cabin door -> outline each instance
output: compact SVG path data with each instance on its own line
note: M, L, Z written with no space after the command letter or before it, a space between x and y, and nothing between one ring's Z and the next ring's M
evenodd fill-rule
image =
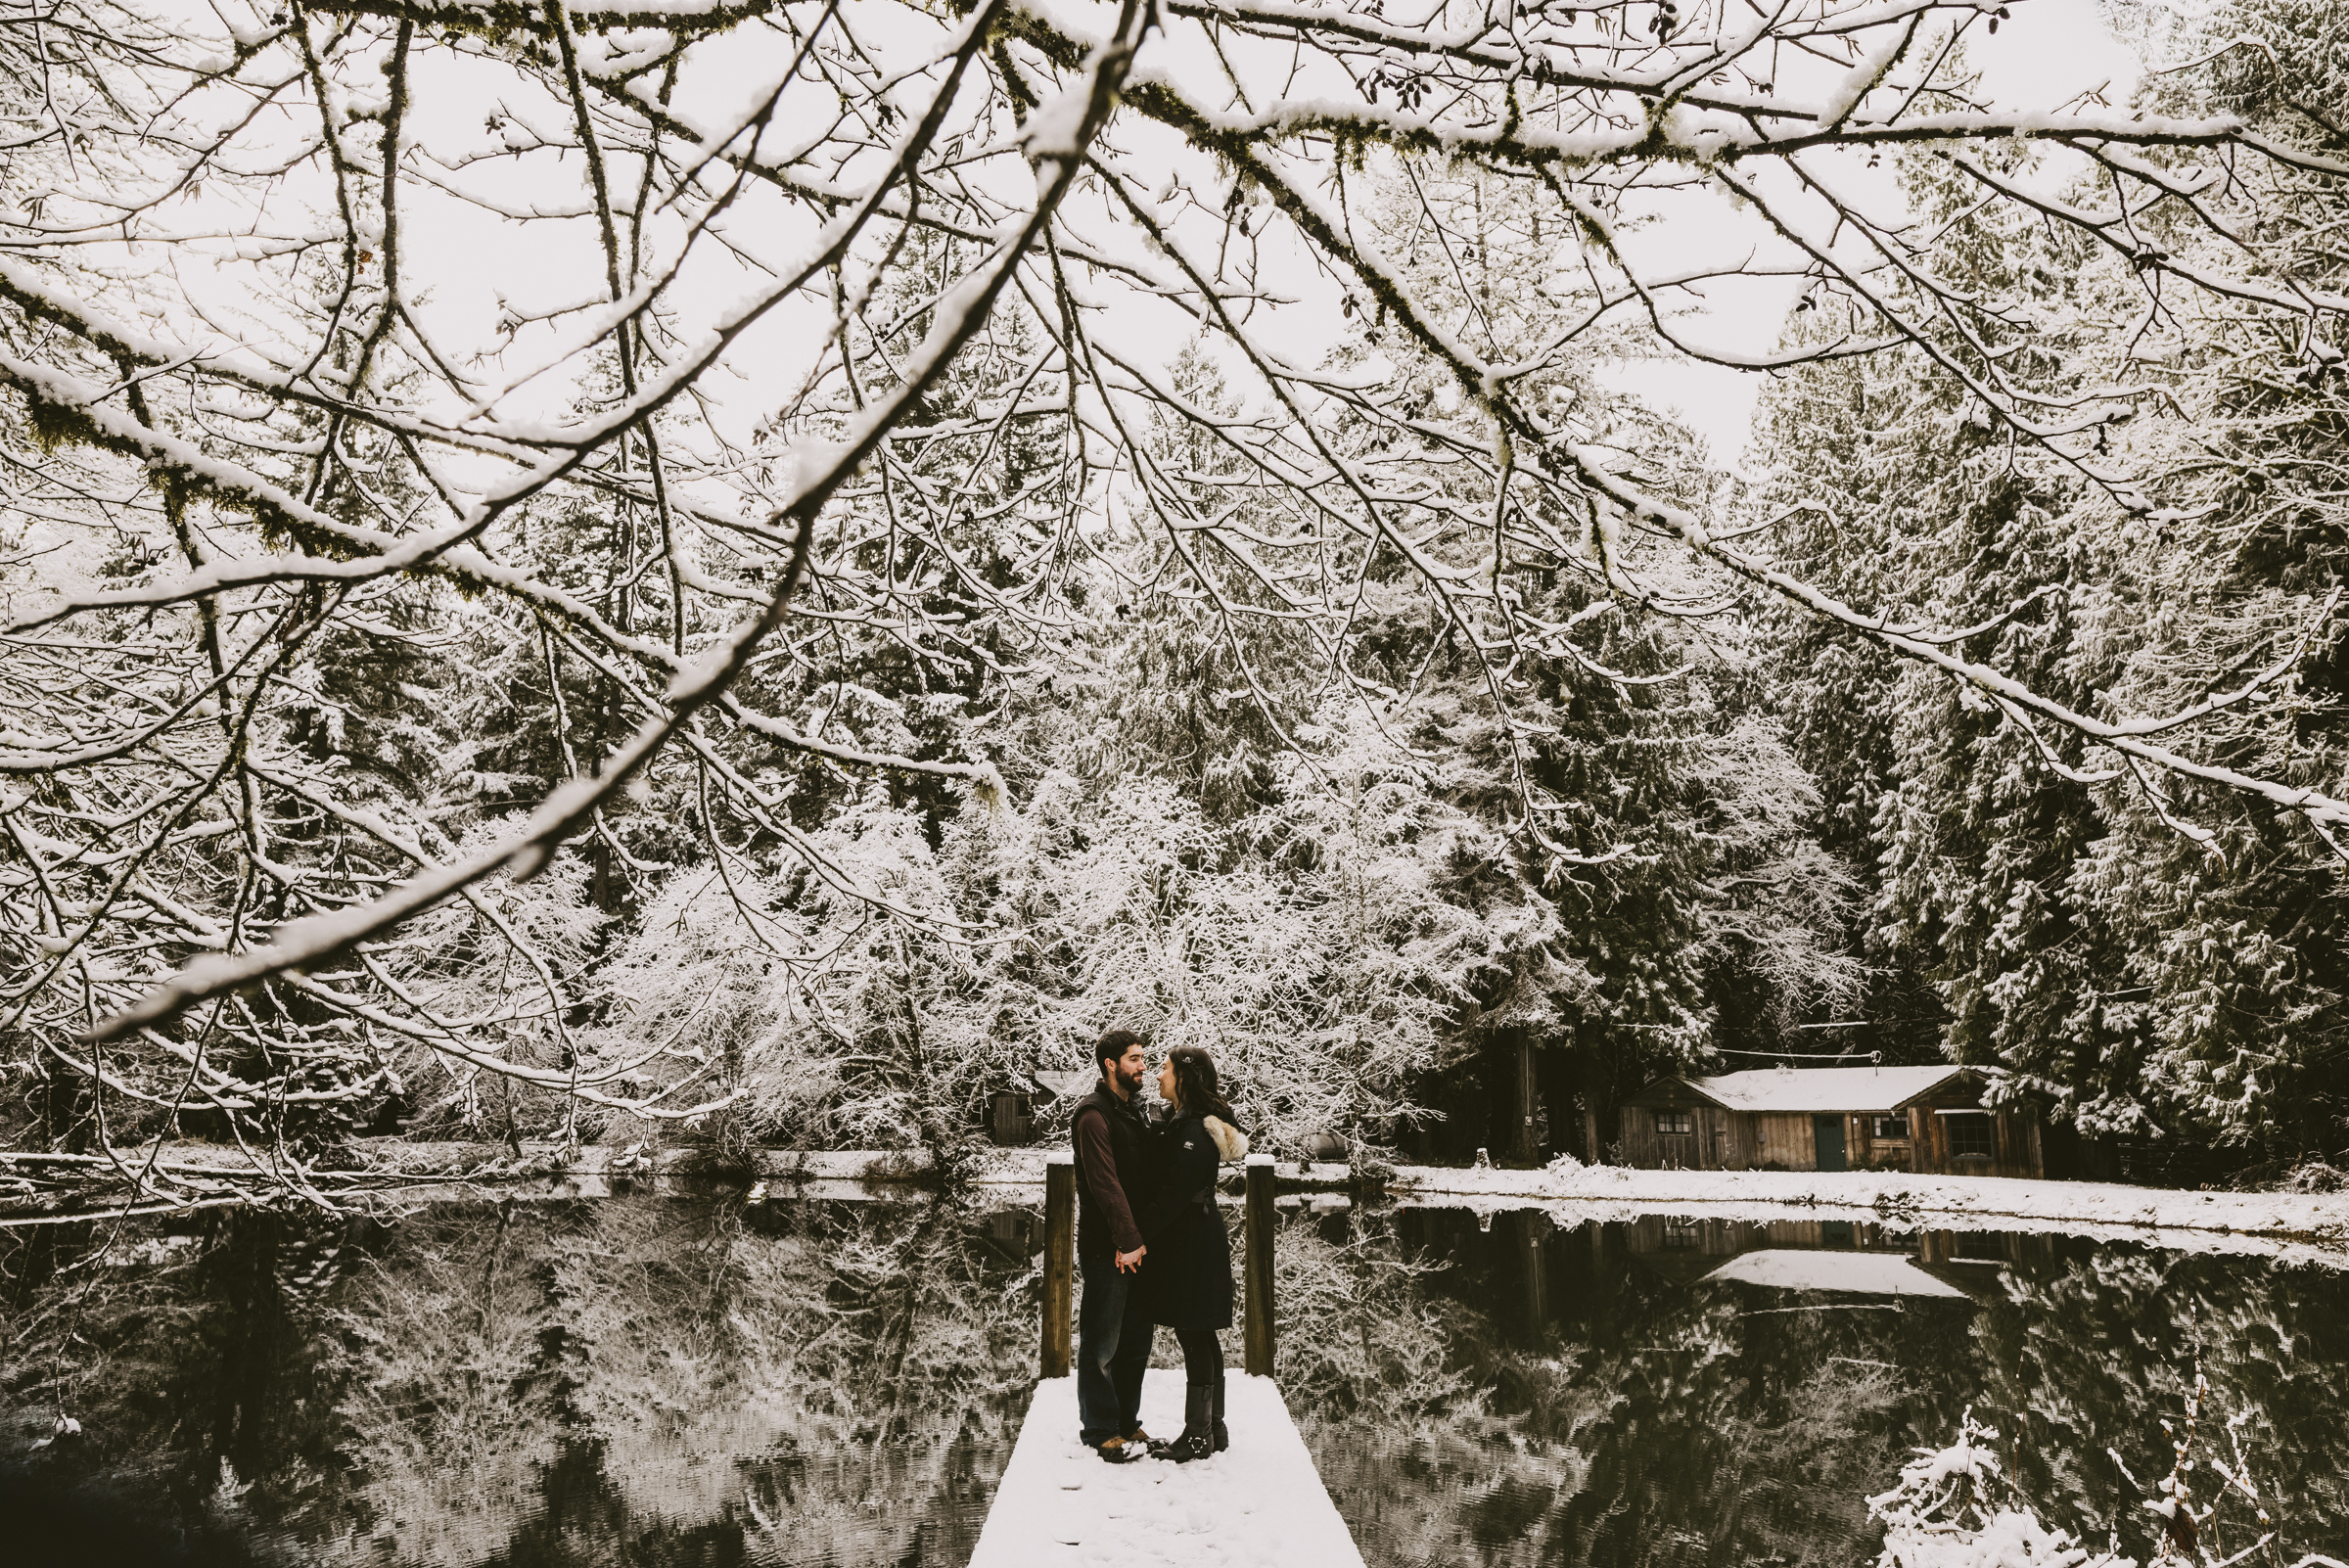
M1846 1151L1844 1117L1837 1115L1816 1115L1814 1119L1817 1163L1815 1168L1820 1172L1843 1172L1848 1170Z

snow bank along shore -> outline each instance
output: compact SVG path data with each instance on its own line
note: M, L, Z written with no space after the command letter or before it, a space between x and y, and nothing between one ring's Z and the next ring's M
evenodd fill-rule
M1791 1206L1832 1217L1924 1227L2060 1232L2114 1239L2161 1232L2161 1244L2172 1249L2304 1255L2311 1261L2349 1268L2349 1195L2170 1190L2102 1183L1912 1175L1894 1172L1707 1172L1590 1167L1563 1158L1543 1170L1398 1168L1387 1183L1389 1193L1409 1203L1441 1201L1474 1209L1567 1207L1577 1220L1620 1220L1663 1212L1699 1212L1724 1218L1782 1218Z
M2349 1268L2349 1195L2169 1190L2114 1184L1864 1172L1698 1172L1585 1166L1567 1157L1540 1170L1398 1166L1382 1184L1387 1197L1413 1206L1460 1207L1482 1212L1543 1207L1562 1223L1626 1221L1658 1213L1699 1213L1724 1219L1784 1219L1789 1211L1921 1229L1956 1228L2072 1233L2103 1239L2155 1239L2172 1250L2254 1253ZM417 1200L423 1186L501 1186L552 1182L559 1196L603 1195L618 1181L709 1171L709 1156L698 1150L559 1146L526 1141L520 1159L504 1144L420 1144L367 1140L349 1172L309 1171L341 1199L374 1188ZM179 1201L231 1201L271 1174L267 1163L233 1147L181 1144L115 1152L115 1156L0 1153L0 1174L104 1182L123 1167L151 1173ZM935 1184L940 1173L928 1151L756 1151L728 1171L798 1197L870 1198ZM988 1149L957 1175L1000 1201L1042 1183L1047 1149ZM1349 1191L1354 1175L1344 1163L1278 1164L1275 1182L1282 1192Z

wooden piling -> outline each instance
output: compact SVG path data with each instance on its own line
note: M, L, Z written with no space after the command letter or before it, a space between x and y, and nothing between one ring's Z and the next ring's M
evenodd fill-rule
M1076 1176L1072 1152L1053 1152L1047 1159L1045 1189L1045 1228L1042 1268L1042 1298L1039 1375L1045 1379L1069 1376L1072 1363L1071 1328L1073 1276L1075 1261Z
M1273 1235L1275 1222L1273 1159L1268 1155L1250 1155L1246 1162L1244 1212L1244 1370L1251 1376L1272 1376L1274 1363Z

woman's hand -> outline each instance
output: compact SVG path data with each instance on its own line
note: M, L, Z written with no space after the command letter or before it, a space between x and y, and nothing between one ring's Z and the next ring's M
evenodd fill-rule
M1146 1245L1138 1246L1130 1252L1121 1252L1115 1255L1115 1267L1121 1271L1137 1271L1139 1263L1146 1253Z

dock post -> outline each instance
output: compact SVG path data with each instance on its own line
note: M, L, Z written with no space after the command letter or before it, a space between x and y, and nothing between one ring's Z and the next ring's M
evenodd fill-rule
M1244 1369L1249 1376L1272 1376L1275 1345L1273 1288L1274 1163L1270 1155L1250 1155L1246 1161L1244 1212Z
M1072 1152L1058 1151L1047 1156L1039 1376L1049 1379L1069 1376L1072 1362L1071 1332L1072 1288L1075 1259L1076 1178Z

